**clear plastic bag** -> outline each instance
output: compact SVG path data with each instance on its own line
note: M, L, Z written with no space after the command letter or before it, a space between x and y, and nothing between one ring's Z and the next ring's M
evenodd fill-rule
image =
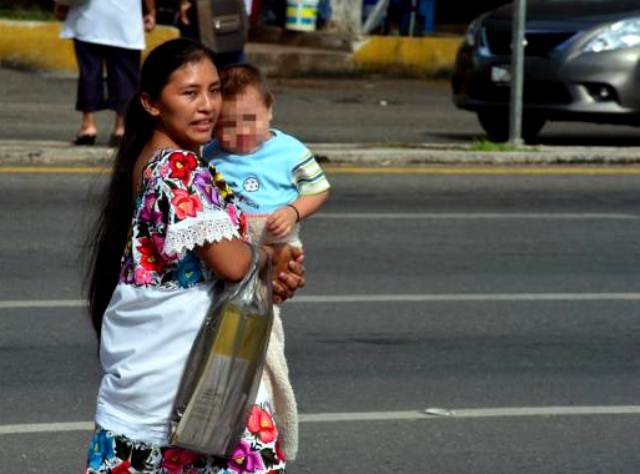
M260 272L259 265L259 252L253 248L251 269L239 284L227 284L212 306L196 338L185 368L174 406L171 425L171 444L203 453L221 456L229 455L239 441L245 427L249 411L255 400L260 382L273 321L271 270L269 262Z

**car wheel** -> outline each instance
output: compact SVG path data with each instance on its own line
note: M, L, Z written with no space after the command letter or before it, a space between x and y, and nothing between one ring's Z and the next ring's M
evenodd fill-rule
M479 122L491 141L498 142L506 142L509 138L509 114L501 111L480 111L477 113ZM522 137L524 141L528 143L534 141L546 123L546 118L529 114L523 116L522 129Z

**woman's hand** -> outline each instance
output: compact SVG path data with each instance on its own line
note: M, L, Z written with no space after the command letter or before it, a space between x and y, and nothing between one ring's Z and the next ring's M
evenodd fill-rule
M287 244L275 244L271 246L273 250L272 260L273 268L273 300L276 305L292 297L298 288L302 288L305 284L303 263L304 255L301 249Z

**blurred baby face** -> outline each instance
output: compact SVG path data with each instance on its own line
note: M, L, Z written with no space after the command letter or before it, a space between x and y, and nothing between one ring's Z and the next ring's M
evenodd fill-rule
M215 128L215 135L224 150L231 153L244 154L253 152L265 141L269 139L271 135L269 128L272 118L271 108L266 106L262 96L255 87L247 87L242 93L236 96L223 99L217 124Z

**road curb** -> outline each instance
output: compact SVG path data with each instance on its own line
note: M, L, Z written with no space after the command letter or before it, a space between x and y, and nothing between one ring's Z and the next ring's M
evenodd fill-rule
M450 75L454 64L456 55L463 38L456 36L435 36L415 38L384 36L372 36L359 43L355 48L352 60L356 69L364 71L379 71L413 73L429 77L441 77Z
M308 145L321 163L340 165L379 166L468 165L538 165L542 166L555 165L633 165L640 164L640 147L619 148L607 147L530 147L521 151L499 152L473 151L470 146L457 144L446 145L420 144L391 147L383 145L369 144L347 144L313 143ZM84 166L109 166L113 163L114 149L103 147L75 147L65 142L49 141L36 141L30 142L7 140L0 140L0 166Z
M72 40L59 38L63 23L55 21L28 21L0 20L0 65L38 71L61 73L77 74L77 68ZM159 26L150 33L146 34L147 51L168 40L179 36L178 29L170 27Z
M345 39L337 34L316 35L322 39L321 47L308 47L299 38L283 35L283 43L247 43L246 50L248 59L263 68L268 75L283 77L294 77L302 75L353 75L375 72L393 75L415 75L429 77L440 77L451 73L457 49L463 38L456 36L434 36L419 38L375 36L367 37L351 45L349 49L328 47L331 40L344 43ZM72 41L59 38L63 23L56 21L29 21L0 19L0 65L57 74L78 74ZM159 26L146 36L147 44L146 52L161 43L179 35L178 29L166 26ZM290 39L293 43L285 43Z

